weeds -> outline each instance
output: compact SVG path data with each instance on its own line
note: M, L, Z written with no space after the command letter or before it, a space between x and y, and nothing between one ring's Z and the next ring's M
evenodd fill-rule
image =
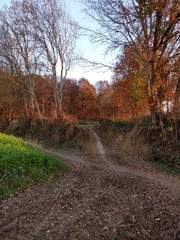
M61 144L55 143L47 143L47 146L50 146L55 149L64 149L77 148L78 146L78 145L76 142L72 141L63 141L65 142Z
M117 132L121 132L121 131L125 133L130 132L133 128L135 125L135 123L131 121L120 120L116 121L108 120L103 120L101 123L101 127L99 128L106 130L107 132L111 131L115 133Z
M178 153L178 150L174 151L172 155L172 153L165 152L167 151L162 151L162 149L161 149L156 148L152 149L148 152L148 156L147 156L149 160L156 163L158 167L164 171L168 172L172 174L180 176L180 157Z
M22 120L11 122L10 126L4 132L8 134L12 134L18 137L21 137L25 139L30 139L33 141L41 142L46 145L52 145L50 144L60 145L65 144L63 143L67 141L71 144L74 140L75 143L76 139L77 132L78 130L73 125L65 122L59 123L58 121L56 122L52 122L44 121L43 124L39 121L38 120L34 121L30 120L23 120L22 118Z

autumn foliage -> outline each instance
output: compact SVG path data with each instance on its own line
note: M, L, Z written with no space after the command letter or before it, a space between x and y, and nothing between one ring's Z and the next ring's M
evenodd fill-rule
M120 69L126 67L121 65L121 60L125 64L124 59L117 61L116 68L114 74L114 79L111 84L106 81L97 81L94 87L87 79L83 78L79 80L71 79L67 79L64 81L63 92L63 118L68 121L76 123L78 119L90 119L94 120L99 119L123 119L127 120L139 118L143 116L149 115L148 101L147 96L147 87L142 73L139 71L137 75L127 70L126 75L122 70L120 75L119 73ZM14 119L19 119L24 118L29 119L33 119L30 108L31 100L26 86L22 80L15 77L5 70L1 69L0 72L0 117L1 121L11 121ZM34 75L33 78L35 92L40 110L42 114L42 118L45 120L53 121L57 119L55 104L53 100L53 88L50 76L46 76ZM168 81L171 82L167 86L167 93L164 99L163 105L166 112L169 112L173 110L177 112L178 108L177 103L173 105L173 103L177 97L176 92L171 90L175 88L175 82ZM38 119L38 113L36 113L36 119ZM138 72L137 66L134 66Z
M179 45L179 23L180 15L177 1L152 1L140 0L130 1L110 1L88 0L86 4L88 11L102 28L93 38L102 43L107 43L110 49L119 51L113 72L112 83L105 80L97 81L94 87L86 78L77 79L67 79L67 74L75 57L75 47L79 32L79 26L69 15L63 2L55 0L12 1L9 8L0 10L0 117L1 121L10 121L21 118L46 120L53 121L57 119L61 121L66 120L76 123L78 119L136 119L150 114L153 125L159 126L164 131L164 119L167 113L171 113L173 119L180 119L180 98Z

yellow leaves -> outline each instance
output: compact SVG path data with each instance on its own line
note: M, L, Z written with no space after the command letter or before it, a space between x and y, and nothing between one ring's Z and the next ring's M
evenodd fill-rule
M138 100L139 99L146 98L146 83L147 85L145 78L141 77L138 77L132 80L134 81L132 81L131 86L130 95L134 97Z

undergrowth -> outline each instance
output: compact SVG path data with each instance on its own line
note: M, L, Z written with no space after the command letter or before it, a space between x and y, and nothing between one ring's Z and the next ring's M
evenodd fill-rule
M65 140L64 143L61 144L57 143L46 142L46 146L47 145L55 149L67 149L74 148L78 148L78 144L74 141L69 141Z
M114 121L110 120L103 120L101 123L101 129L105 130L106 131L110 131L115 132L122 131L126 133L127 132L131 131L135 125L135 123L133 121L119 120Z
M171 116L167 115L166 117L165 115L163 121L164 125L164 129L163 133L162 130L160 126L156 126L150 125L149 126L146 130L146 138L149 145L149 148L148 159L156 163L161 169L172 173L173 174L180 175L180 121L176 120L176 122Z
M171 173L171 174L180 176L180 168L178 164L179 162L180 164L180 159L178 154L177 151L174 155L174 156L168 154L166 151L164 153L162 150L154 148L155 149L151 149L148 153L148 156L147 156L150 161L155 162L158 167L163 171L165 171ZM172 157L173 159L175 161L172 161Z
M65 122L57 122L59 121L52 122L46 121L44 120L42 124L41 121L37 120L23 119L19 120L12 121L6 129L2 129L3 133L11 134L21 138L28 139L32 141L42 143L49 146L56 146L56 148L60 148L65 145L70 147L75 146L76 142L76 136L78 131L73 124L72 124Z
M66 171L66 167L58 158L43 151L27 144L21 139L0 133L0 195L4 197L8 196L9 194L18 190L26 188L29 185L33 184L58 176Z
M146 154L147 159L152 162L155 162L158 167L167 172L171 172L171 173L176 175L180 175L180 121L175 121L171 116L167 115L168 116L164 116L164 133L160 126L153 126L150 116L145 116L140 118L133 121L126 121L122 120L114 121L109 120L103 121L102 120L100 128L103 130L116 136L120 135L123 136L124 141L130 141L130 139L134 142L133 147L141 138L142 144L146 145L148 150Z

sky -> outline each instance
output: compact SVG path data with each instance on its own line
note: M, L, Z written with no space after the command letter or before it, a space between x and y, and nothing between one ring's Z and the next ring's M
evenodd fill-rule
M83 57L83 58L87 59L91 61L95 61L108 65L112 65L113 62L114 64L115 59L115 55L110 56L110 55L107 56L103 53L105 53L105 46L96 46L92 44L90 40L86 37L82 37L78 40L77 45L77 52L79 52ZM112 76L112 72L106 68L99 69L97 70L83 66L79 64L77 65L73 65L72 69L69 72L67 76L69 78L77 79L78 80L83 77L89 80L90 83L95 84L96 81L102 80L106 80L110 82ZM83 13L83 4L79 1L81 0L65 0L65 2L67 6L68 11L73 19L79 23L81 25L86 26L84 27L90 26L90 28L95 26L93 22L89 20L87 16ZM9 5L11 1L12 0L0 0L0 7L4 5Z

